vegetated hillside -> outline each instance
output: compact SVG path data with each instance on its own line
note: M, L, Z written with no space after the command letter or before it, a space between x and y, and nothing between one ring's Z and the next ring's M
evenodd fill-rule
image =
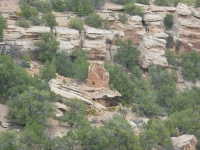
M0 17L1 24L0 28L1 44L0 67L0 100L6 111L8 105L8 111L6 117L0 116L1 126L9 130L0 133L0 150L39 149L63 150L67 149L78 150L86 149L97 150L107 149L120 150L172 149L188 147L200 149L199 145L195 140L200 138L200 127L199 123L200 115L200 90L198 86L200 71L199 36L200 31L199 24L200 20L199 1L173 0L156 1L152 4L147 0L140 1L136 0L110 0L115 3L106 3L102 0L53 0L49 1L33 0L20 0L19 5L20 11L14 12L3 12ZM83 93L77 84L84 85L80 86L91 93L98 88L88 88L85 83L88 77L88 69L90 63L103 61L106 70L109 74L109 89L118 91L121 95L118 106L114 106L106 108L96 104ZM64 90L77 97L66 99L52 92L48 83L52 83L56 88L63 92ZM9 121L24 128L19 132L9 127ZM39 69L39 74L32 76L28 74L35 68ZM176 139L178 135L182 142L177 148ZM56 79L53 83L51 79L59 76L62 75L62 81ZM108 89L104 89L105 96L109 97ZM50 132L56 121L57 126ZM172 7L161 7L156 5L163 5ZM35 62L40 61L42 67ZM59 133L60 127L64 133ZM59 132L57 137L53 132ZM53 120L52 125L49 120ZM87 105L92 103L96 105Z

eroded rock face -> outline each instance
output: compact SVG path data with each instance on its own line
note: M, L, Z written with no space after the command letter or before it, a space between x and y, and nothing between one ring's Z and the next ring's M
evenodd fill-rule
M175 45L175 50L181 52L185 50L190 51L191 49L195 49L200 50L200 44L199 40L200 36L200 18L197 17L199 12L197 10L193 10L193 15L186 16L180 15L180 11L179 13L177 9L177 13L174 14L174 24L172 28L171 37L172 35ZM181 5L181 6L183 5L186 10L187 5L181 4L177 6L177 8ZM189 9L188 7L187 9Z
M96 29L94 28L88 27L85 32L85 35L82 46L84 47L82 48L88 50L89 55L91 60L103 60L105 59L107 50L109 51L109 47L108 45L112 44L112 43L116 37L116 36L120 36L120 32L119 31L109 30Z
M188 6L182 3L179 3L177 6L176 12L180 15L182 15L186 16L191 15L192 11L187 7Z
M185 134L183 135L182 135L178 137L173 137L171 138L172 142L173 145L175 150L196 150L197 140L197 138L193 135L189 135Z
M166 57L164 56L165 52L165 48L166 42L165 40L156 38L151 36L147 36L145 37L144 37L143 41L138 48L139 49L141 53L138 60L139 64L142 68L148 68L150 64L157 65L158 65L162 67L167 67L168 65L168 63Z

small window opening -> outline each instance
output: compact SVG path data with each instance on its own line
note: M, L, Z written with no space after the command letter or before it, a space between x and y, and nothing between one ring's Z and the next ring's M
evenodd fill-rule
M96 83L92 82L92 86L93 85Z

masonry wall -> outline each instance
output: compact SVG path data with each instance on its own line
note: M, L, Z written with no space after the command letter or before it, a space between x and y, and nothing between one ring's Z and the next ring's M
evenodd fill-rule
M88 75L87 84L89 87L100 88L108 88L109 84L109 75L108 73L104 68L103 64L94 63L92 64L91 64L88 70Z

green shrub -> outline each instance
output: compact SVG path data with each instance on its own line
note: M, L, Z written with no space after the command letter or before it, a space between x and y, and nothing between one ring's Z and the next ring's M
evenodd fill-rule
M136 15L143 16L144 14L143 10L141 10L143 9L137 6L133 3L127 3L129 4L125 4L124 7L124 11L129 14L132 15Z
M27 3L26 2L22 2L20 5L20 8L23 15L25 17L28 19L31 19L29 18L34 17L38 15L39 13L36 8L32 7Z
M3 28L0 24L0 42L4 41L3 40Z
M40 75L40 78L48 82L49 80L56 77L56 70L55 61L54 60L51 62L48 61L48 60L44 63L43 67L40 68L40 73L39 71Z
M116 45L118 46L117 50L117 54L114 57L114 61L119 64L120 64L130 70L135 66L138 59L139 52L135 46L134 46L132 41L131 39L127 39L123 41L124 40L118 39L116 41Z
M178 55L174 54L174 52L170 50L167 49L165 52L166 57L169 64L173 66L177 69L177 67L181 65Z
M135 1L133 0L110 0L113 2L121 4L125 4L130 3Z
M50 2L45 0L46 1L40 0L36 0L32 2L32 5L39 11L44 13L49 12L53 11L52 10L52 6Z
M101 9L101 7L105 4L105 0L93 0L94 6L96 9Z
M48 26L52 29L54 29L52 28L58 25L58 23L56 21L56 17L50 12L46 13L43 17L43 19Z
M150 5L150 0L135 0L136 3L140 3L146 5Z
M29 22L26 20L22 18L22 19L17 20L19 21L19 26L26 28L29 28L30 26Z
M58 12L64 12L66 10L66 6L63 0L51 0L51 2L53 10L57 11Z
M169 98L173 98L176 94L177 89L176 88L176 83L177 79L176 72L174 71L169 72L168 70L165 70L157 66L152 66L150 67L148 72L151 78L151 82L153 86L156 91L157 97L157 103L161 105L161 106L165 106L167 105L167 101Z
M71 107L69 108L71 109L62 116L58 118L59 122L59 123L66 122L71 126L69 127L73 127L76 124L80 123L83 119L84 120L86 113L86 108L85 104L82 100L75 98L73 98L67 101L67 106Z
M65 0L65 3L68 10L77 12L79 14L77 15L84 16L88 15L94 12L95 8L94 3L89 0L83 0L85 1L79 0Z
M72 18L70 19L68 24L70 28L72 28L80 31L84 29L83 24L84 24L82 20L80 18L76 17L74 18Z
M2 121L0 121L0 126L2 123Z
M31 59L30 59L29 55L25 54L26 55L21 56L21 62L20 66L24 68L30 68L30 63Z
M73 61L72 66L70 70L71 77L72 77L79 80L80 81L85 82L86 78L87 80L88 74L88 68L90 64L87 61L87 52L81 49L77 49L79 50L74 51L72 55L75 59Z
M119 14L118 17L119 17L121 22L125 24L128 20L128 19L127 15L123 13L124 14Z
M10 56L11 55L0 55L0 63L1 61L0 70L1 83L0 90L0 94L6 97L8 97L8 96L12 97L16 96L16 95L24 92L29 86L33 86L40 90L43 89L48 89L48 85L37 78L33 78L32 76L27 74L27 73L24 69L20 67L15 65Z
M90 26L93 27L98 28L102 26L102 21L101 17L97 14L95 13L91 13L93 14L89 14L85 19L85 23Z
M56 72L61 75L67 77L69 77L71 74L70 75L71 71L70 71L72 67L72 62L70 57L66 52L62 51L62 52L57 54L56 59Z
M34 121L36 121L38 123L46 123L50 116L51 118L53 115L54 110L52 105L50 102L50 92L43 90L40 91L33 87L30 87L21 94L19 94L15 97L11 98L7 103L9 107L8 118L13 121L20 124L24 125L29 122L31 123Z
M172 28L173 24L173 15L171 14L166 14L165 18L164 19L164 23L166 27L167 30L170 30Z
M110 30L110 22L108 17L107 17L103 20L103 24L102 27L107 30Z
M0 26L3 26L1 27L6 28L7 26L7 20L3 17L1 11L0 14Z
M155 0L155 4L161 6L170 6L170 1L168 0Z
M56 39L55 35L53 33L49 32L44 32L46 33L43 33L41 37L41 41L35 42L35 45L39 47L40 49L39 56L39 60L43 61L44 63L47 60L52 61L55 56L56 56L56 52L59 46L59 42Z
M35 17L31 17L30 20L31 20L33 25L38 26L42 25L44 23L44 19L43 21L39 16L33 16Z
M195 0L195 7L200 7L200 0Z
M193 50L190 52L184 52L182 55L182 63L181 61L182 67L182 71L185 78L185 79L194 81L194 82L198 79L200 79L200 55L197 51Z

